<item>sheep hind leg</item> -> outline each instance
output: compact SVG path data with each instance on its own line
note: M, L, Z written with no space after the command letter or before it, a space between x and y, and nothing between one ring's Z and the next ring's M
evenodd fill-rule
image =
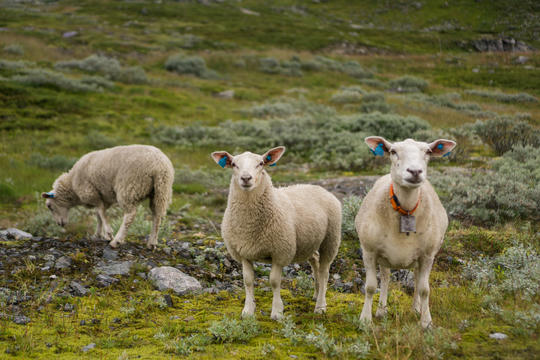
M320 269L319 260L319 253L317 250L313 255L308 261L311 266L314 279L314 292L313 299L315 302L318 298L318 295L320 283L319 276L319 267Z
M277 264L272 264L270 275L270 283L272 288L273 294L272 308L271 315L271 319L275 320L279 320L283 318L283 312L284 308L280 293L282 272L283 267Z
M254 271L252 262L251 262L243 258L242 262L243 270L242 270L245 289L245 305L242 314L243 317L248 316L253 316L256 307L255 303L254 294Z
M322 313L326 312L327 307L326 300L326 294L327 286L329 275L330 262L322 261L319 265L319 282L318 287L319 285L317 300L315 308L315 313Z
M390 269L381 265L380 266L380 277L381 281L380 290L379 305L375 315L377 317L384 317L387 312L387 305L388 289L390 278Z
M161 220L162 216L155 214L153 216L153 225L151 233L149 238L147 242L147 248L151 249L157 247L158 241L159 227L160 229Z
M115 248L120 244L124 243L127 232L129 227L133 221L136 215L137 208L135 207L124 212L123 221L115 237L109 244L111 247Z
M373 296L377 288L376 267L376 259L374 254L370 252L363 251L363 257L364 264L366 271L365 298L363 308L361 313L360 320L368 322L372 322L372 308Z

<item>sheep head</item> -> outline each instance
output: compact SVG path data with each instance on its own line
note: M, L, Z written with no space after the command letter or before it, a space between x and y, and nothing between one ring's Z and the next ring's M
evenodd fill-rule
M265 153L261 155L247 152L234 156L225 151L217 151L212 153L211 155L215 162L224 168L233 168L233 181L235 181L239 188L246 191L251 191L259 185L266 166L274 166L283 154L285 150L285 147L281 146L269 150Z
M56 223L60 226L64 227L68 222L68 214L71 207L72 207L69 200L69 193L65 187L64 180L67 174L63 174L57 179L53 185L53 190L41 194L42 198L46 198L46 206L51 212Z
M392 163L391 168L391 175L393 183L408 188L415 188L420 186L426 179L428 162L431 157L439 157L447 155L457 144L451 140L440 139L430 143L420 142L410 139L399 142L392 143L381 137L372 136L366 138L365 141L375 155L389 155Z

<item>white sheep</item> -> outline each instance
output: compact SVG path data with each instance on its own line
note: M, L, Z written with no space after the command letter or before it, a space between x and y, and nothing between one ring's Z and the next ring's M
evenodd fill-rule
M285 151L285 147L276 147L261 155L248 152L235 156L223 151L212 152L213 159L222 166L233 169L227 205L222 224L222 236L231 256L243 265L243 277L246 295L242 316L253 315L255 310L253 261L272 263L270 278L273 295L271 318L277 320L283 317L283 304L280 294L281 277L283 267L294 262L308 261L312 267L315 281L315 290L314 297L316 301L315 312L320 313L326 311L326 291L330 266L337 253L341 239L341 205L338 199L320 186L310 185L296 185L280 188L274 188L265 167L274 165Z
M424 328L430 326L432 320L429 308L429 276L434 259L441 246L448 223L447 214L431 184L426 180L428 160L432 157L439 157L447 154L457 145L454 141L439 139L429 144L408 139L401 142L391 143L381 137L371 136L364 140L376 155L389 154L392 162L390 174L383 176L376 182L363 201L355 220L355 224L363 253L363 259L366 270L365 300L361 316L361 320L372 321L372 298L377 288L376 265L380 266L381 291L376 316L384 316L386 312L390 268L407 268L414 267L415 287L413 298L413 308L421 314L420 323ZM392 186L394 197L390 197Z
M165 215L172 198L172 185L174 178L174 169L170 160L156 147L143 145L120 146L88 153L79 159L70 171L59 176L53 184L53 190L47 193L43 193L42 197L47 199L46 204L58 225L63 226L67 223L69 208L80 205L97 208L97 220L96 237L100 237L111 241L110 246L115 247L123 243L128 229L136 214L138 204L146 198L150 198L150 206L153 216L153 227L146 245L150 248L157 245L157 239L161 218ZM124 212L122 224L113 240L113 232L106 218L106 210L117 202Z

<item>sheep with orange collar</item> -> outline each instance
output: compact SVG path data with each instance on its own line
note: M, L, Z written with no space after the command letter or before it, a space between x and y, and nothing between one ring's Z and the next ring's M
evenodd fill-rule
M315 280L315 313L326 312L326 291L330 266L338 251L341 239L341 205L338 199L320 186L310 185L296 185L275 189L265 167L275 165L285 151L285 147L276 147L261 155L248 152L234 156L225 151L212 152L213 159L223 168L232 168L233 172L230 185L227 207L222 222L222 236L229 252L234 259L242 264L246 297L242 316L253 315L255 310L253 261L272 263L270 278L273 295L271 318L277 321L283 317L283 304L280 294L280 286L283 267L294 262L308 261L312 267Z
M366 271L365 300L360 319L371 322L373 296L377 287L376 267L379 263L381 281L379 303L376 316L385 316L391 268L409 268L414 267L415 289L413 297L413 309L420 313L420 323L424 328L430 326L432 320L429 307L429 276L434 259L442 244L448 224L447 214L432 186L426 178L428 161L432 157L446 156L456 145L455 141L440 139L429 144L408 139L401 142L392 143L381 137L371 136L364 140L375 155L389 154L392 163L391 172L378 180L364 199L355 220L355 225L363 252L363 260Z
M174 178L174 168L168 157L156 147L145 145L128 145L115 147L91 152L81 157L75 164L69 172L60 175L53 184L53 190L42 194L57 223L62 226L66 225L70 208L80 205L97 208L97 221L96 236L110 241L111 247L116 247L123 243L129 227L136 215L137 205L146 198L150 198L150 206L153 216L153 227L146 245L150 248L156 246L160 223L172 199L172 185ZM124 212L123 222L114 238L112 230L106 218L106 210L112 205L117 203Z

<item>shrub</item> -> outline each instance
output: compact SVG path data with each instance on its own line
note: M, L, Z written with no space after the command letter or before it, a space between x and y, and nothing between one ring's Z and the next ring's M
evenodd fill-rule
M348 90L342 90L332 95L330 101L334 103L340 104L351 103L360 102L362 95L360 92Z
M91 84L86 83L78 79L67 78L64 74L45 69L26 69L22 75L16 75L10 78L10 80L27 85L40 87L41 86L50 87L61 90L76 92L90 92L101 91L101 87L97 86L95 83Z
M451 217L478 224L491 224L521 219L536 221L540 220L540 214L538 208L540 197L540 148L518 146L493 163L492 170L476 171L472 176L460 175L454 176L432 177L434 184L445 191L439 195Z
M347 197L343 199L342 213L343 213L342 228L342 239L358 240L358 235L356 231L355 224L355 218L360 208L362 200L360 197L353 195Z
M8 60L0 59L0 70L18 70L33 67L35 66L35 63L31 62L23 61L12 61Z
M66 171L72 167L77 160L77 158L66 157L62 155L55 155L51 157L47 157L39 153L32 153L29 158L27 162L31 165L45 169Z
M538 102L537 98L531 95L526 93L508 94L500 92L494 92L478 90L466 90L465 92L470 95L482 97L495 100L500 102L509 103L517 103L534 102Z
M91 130L85 137L84 141L86 142L87 146L94 150L97 150L112 147L118 144L117 140L107 136L95 130Z
M364 113L368 113L377 112L385 114L391 112L392 108L390 105L385 102L384 102L378 101L380 102L370 102L362 103L360 106L359 110Z
M259 105L254 106L248 109L242 111L244 114L252 116L256 118L283 117L287 117L295 113L299 113L299 109L289 102L283 102L280 101L276 102L269 102Z
M210 326L208 330L217 342L222 343L247 342L248 341L259 333L259 327L254 316L248 316L241 320L231 319L226 317L220 321L214 321Z
M16 193L13 185L9 180L0 181L0 200L4 202L12 201L16 196Z
M142 84L147 82L146 74L142 68L138 67L131 67L125 68L121 66L118 60L104 56L93 54L86 58L81 60L62 61L55 64L55 67L61 69L76 69L91 73L98 73L104 75L113 80L127 83Z
M3 50L5 52L14 55L23 55L24 53L24 48L19 44L11 44L3 46Z
M474 130L484 143L491 146L497 155L501 155L513 148L516 144L524 146L529 145L536 147L540 147L540 129L535 128L527 122L516 120L506 117L499 117L484 121L477 121L474 125Z
M144 238L150 234L153 226L152 216L149 210L141 204L137 208L137 213L131 225L128 230L128 235L140 238ZM115 207L109 211L111 220L110 222L114 233L116 233L122 224L123 218L122 213L120 208ZM158 240L170 238L172 231L171 225L166 216L162 220L158 235Z
M362 79L358 80L363 84L368 86L380 89L384 89L388 88L388 85L384 82L380 80L376 79Z
M166 60L165 65L165 69L169 71L175 72L179 74L188 74L207 79L212 78L216 78L218 73L206 67L206 63L204 59L200 57L196 56L190 56L180 53L178 54L172 55Z
M394 90L400 92L424 92L428 86L428 82L424 79L412 76L404 76L399 78L391 80L389 83L389 87Z
M259 61L259 67L260 71L270 74L280 74L290 76L302 76L301 65L298 60L294 58L290 61L280 61L276 59L271 57L261 58Z

